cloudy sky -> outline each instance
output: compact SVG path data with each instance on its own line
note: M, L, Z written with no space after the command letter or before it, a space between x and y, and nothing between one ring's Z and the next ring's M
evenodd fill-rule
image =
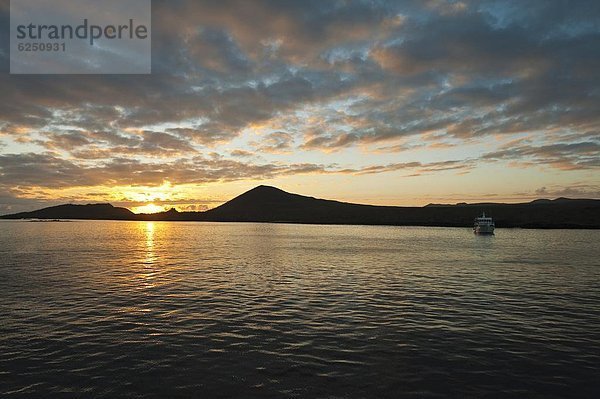
M509 1L322 1L154 1L152 12L152 75L9 75L9 1L0 0L0 214L68 202L109 202L137 210L150 204L188 210L209 208L259 184L270 184L292 192L339 200L377 204L422 205L432 202L525 201L541 197L600 197L600 3L596 1L521 0Z

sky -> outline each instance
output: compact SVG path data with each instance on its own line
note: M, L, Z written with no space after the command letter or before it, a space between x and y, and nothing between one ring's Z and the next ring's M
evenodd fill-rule
M600 198L600 1L529 0L481 1L408 0L404 1L248 1L152 1L152 73L148 75L9 75L9 2L0 0L0 215L58 204L108 202L140 213L176 207L180 211L209 209L261 183L315 197L370 204L401 205L490 201L523 202L538 198Z

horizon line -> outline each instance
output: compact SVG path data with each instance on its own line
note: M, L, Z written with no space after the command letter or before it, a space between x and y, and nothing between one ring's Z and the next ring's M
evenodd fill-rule
M178 210L174 205L163 205L163 210L155 212L136 212L131 208L138 208L141 206L124 206L119 204L119 201L113 202L67 202L35 209L28 211L24 211L2 214L0 216L1 217L33 212L51 208L70 205L75 206L109 205L115 208L126 209L135 215L154 215L174 211L178 213L196 213L201 214L217 208L245 194L261 188L274 189L290 195L294 195L321 200L338 202L344 204L380 207L411 208L422 208L430 206L440 206L483 205L509 205L528 204L540 201L549 201L566 200L575 201L580 200L599 201L599 198L591 198L587 197L581 198L566 197L562 196L552 198L540 197L536 197L530 200L511 202L478 201L474 202L460 201L454 203L438 202L431 202L424 205L386 205L352 202L342 200L314 197L310 195L294 193L287 191L275 186L260 184L229 199L212 208L208 208L203 210ZM156 201L142 202L147 205L155 205ZM157 207L162 205L156 205Z

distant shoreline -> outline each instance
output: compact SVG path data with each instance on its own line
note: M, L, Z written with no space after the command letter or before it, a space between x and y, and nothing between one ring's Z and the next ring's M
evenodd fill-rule
M125 208L115 207L111 204L61 205L33 211L0 216L0 219L54 220L175 221L204 222L236 222L320 225L340 225L430 227L446 227L467 228L472 227L473 219L483 212L492 217L498 228L593 230L600 229L600 199L573 199L537 200L527 203L514 204L492 203L441 205L432 204L422 207L405 207L362 205L315 198L286 192L275 187L259 186L213 209L201 212L180 212L174 209L154 214L136 214Z

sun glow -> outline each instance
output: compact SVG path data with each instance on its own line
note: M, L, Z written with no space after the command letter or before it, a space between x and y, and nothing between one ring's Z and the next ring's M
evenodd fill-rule
M151 203L154 201L165 201L173 198L174 190L170 182L164 182L161 186L153 187L143 186L129 187L125 187L119 191L120 195L132 201Z
M137 214L143 213L148 214L162 212L166 209L165 208L161 206L156 205L152 203L141 206L131 208L131 211Z

